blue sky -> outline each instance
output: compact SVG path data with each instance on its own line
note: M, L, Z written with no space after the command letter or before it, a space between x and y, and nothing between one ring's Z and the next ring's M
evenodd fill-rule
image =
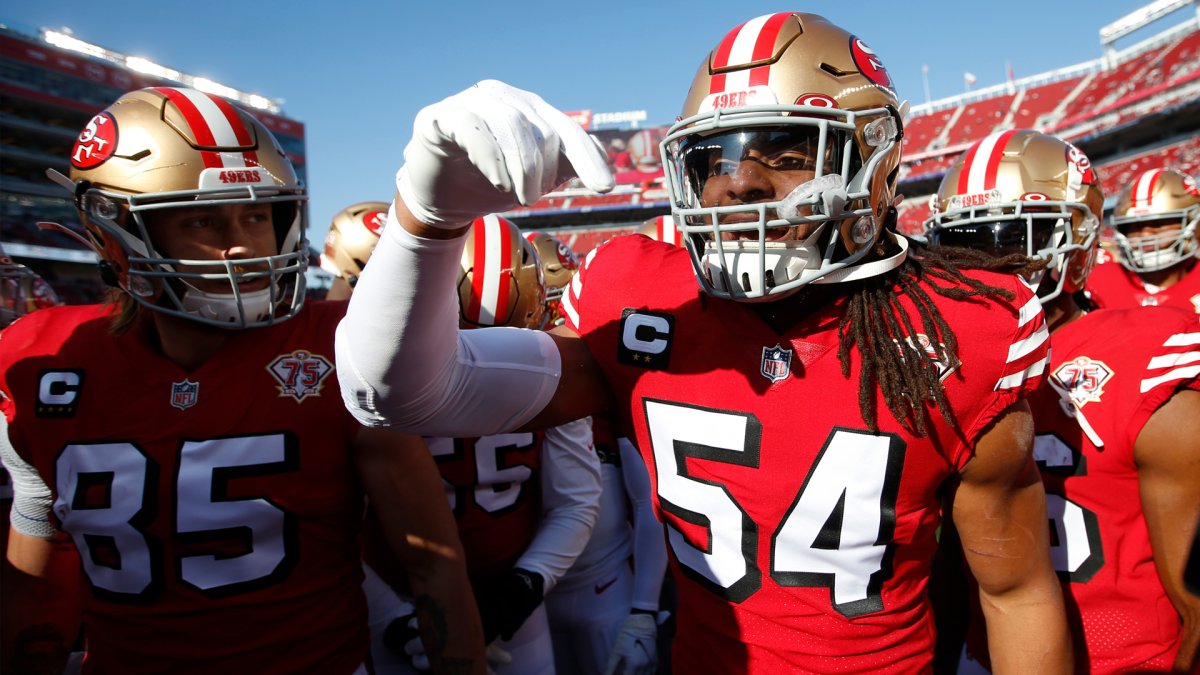
M923 103L922 65L929 65L929 83L933 99L963 92L963 72L975 73L980 87L1002 82L1009 62L1017 78L1102 56L1098 28L1145 4L1147 0L969 2L965 0L775 2L760 0L721 3L651 2L453 1L342 2L211 0L204 2L44 0L40 2L8 2L0 11L0 21L21 29L70 27L80 39L265 96L285 99L284 112L306 123L312 217L309 238L319 244L334 213L355 201L392 199L392 179L418 109L484 78L496 78L537 92L558 108L602 111L647 110L650 123L668 123L675 117L698 64L731 27L762 13L797 10L822 14L864 39L884 61L902 98ZM1184 10L1166 22L1177 23Z

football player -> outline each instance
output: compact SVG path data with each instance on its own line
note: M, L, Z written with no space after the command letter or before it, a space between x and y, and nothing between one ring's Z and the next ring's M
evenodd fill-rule
M594 444L601 468L602 487L598 519L584 551L545 600L553 638L556 672L585 675L609 672L631 674L654 673L657 659L657 619L660 595L666 566L666 552L662 526L653 515L645 463L627 438L615 438L610 420L599 418L592 420ZM550 325L563 325L560 301L578 266L578 260L565 244L546 233L530 233L526 236L539 253L547 289L547 310L551 317Z
M333 373L333 332L345 303L303 304L307 249L303 186L276 141L260 122L222 98L191 89L158 87L129 92L92 118L73 145L69 177L50 170L51 178L71 191L104 279L114 287L110 304L46 308L5 329L0 364L0 452L13 477L15 494L8 559L24 579L3 594L19 621L6 624L5 667L23 673L37 653L60 652L74 639L79 601L88 651L84 672L157 673L270 672L366 673L368 639L358 540L365 486L421 599L422 627L439 646L434 663L483 673L483 642L451 513L440 496L435 465L417 438L361 427L341 406Z
M546 326L551 327L561 325L564 321L561 309L561 300L567 285L578 269L579 265L578 257L564 242L544 232L528 232L524 235L534 248L541 263L546 294Z
M932 243L972 248L991 256L1027 255L1043 262L1024 273L1042 301L1053 344L1049 375L1031 401L1036 427L1035 456L1045 484L1054 542L1051 554L1066 596L1078 672L1193 672L1200 635L1200 599L1186 592L1182 580L1193 524L1200 519L1200 371L1200 326L1191 312L1178 307L1138 307L1094 311L1081 292L1096 256L1096 238L1104 200L1096 174L1084 153L1056 137L1028 130L1011 130L991 135L970 147L943 178L926 231Z
M17 263L0 248L0 328L7 326L18 318L33 311L61 304L56 294L43 278L27 266Z
M638 229L639 233L657 241L662 241L680 247L684 246L682 236L671 215L664 215L646 220Z
M554 673L554 660L544 598L579 557L589 539L600 508L600 464L592 445L591 420L584 418L540 432L507 433L477 438L426 437L425 441L437 462L466 554L468 572L478 600L486 641L500 650L490 649L493 670L499 675ZM458 282L459 325L464 329L500 326L537 329L545 326L546 292L542 264L534 246L508 219L490 215L475 221L462 256ZM405 598L411 595L403 578L396 578L394 563L367 538L366 560L375 571ZM412 644L408 616L399 616L378 636L396 651L405 650L410 656L424 652L420 644ZM506 396L521 396L521 390L506 390ZM423 653L413 662L422 666ZM395 672L406 671L394 663Z
M362 202L344 208L333 216L320 260L320 267L336 277L325 297L328 301L348 299L366 263L378 242L382 229L386 222L389 204L382 202Z
M1112 232L1117 251L1116 261L1107 260L1098 265L1089 279L1088 291L1097 305L1103 308L1118 308L1155 305L1175 305L1200 315L1200 267L1197 263L1197 239L1200 226L1200 187L1192 177L1173 169L1161 168L1146 171L1137 176L1121 191L1111 217Z
M759 17L733 29L701 64L681 116L662 145L673 213L686 239L687 250L639 237L617 237L590 253L562 303L568 321L552 334L512 330L459 331L446 305L471 217L532 203L568 175L599 191L613 186L602 152L577 124L533 94L490 80L421 110L399 174L393 215L337 333L346 403L367 424L458 435L540 427L613 411L644 457L667 534L680 598L672 667L688 673L827 671L915 672L929 668L934 634L925 589L940 516L939 489L956 487L952 511L987 614L990 642L1012 672L1066 672L1071 656L1061 594L1051 566L1043 489L1032 456L1032 425L1025 395L1038 385L1046 360L1046 331L1038 302L1005 262L957 259L894 234L894 182L900 159L903 110L880 59L862 40L813 14L782 13Z

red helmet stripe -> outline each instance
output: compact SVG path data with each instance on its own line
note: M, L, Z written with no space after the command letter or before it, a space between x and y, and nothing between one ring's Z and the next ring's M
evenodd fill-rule
M1142 208L1149 207L1152 205L1153 196L1159 179L1163 173L1163 169L1153 169L1142 173L1136 180L1134 188L1131 194L1132 197L1130 206Z
M508 308L510 282L513 275L509 261L513 260L513 246L518 244L513 241L508 223L494 214L474 221L474 268L472 272L472 286L471 301L466 315L469 321L483 325L496 325L506 320L507 316L498 316Z
M1004 132L991 134L974 144L967 152L959 173L957 189L958 194L968 194L988 191L994 188L999 164L1003 156L1004 148L1017 130L1012 130Z
M233 131L239 145L248 146L253 145L253 139L244 122L231 103L220 97L209 94L209 97L223 114ZM242 152L246 165L251 166L258 166L257 153L253 151Z
M772 14L759 33L753 49L752 58L755 62L770 58L774 53L775 43L784 24L793 14L789 12ZM752 70L750 74L750 86L765 86L769 83L770 66L760 66Z
M998 174L998 168L1004 154L1004 151L1009 141L1015 134L1017 130L1011 130L1002 133L996 141L986 165L985 183L983 187L983 191L991 190L995 188Z
M173 103L183 116L199 144L209 146L216 145L215 138L203 115L190 98L179 89L167 87L158 87L153 90L164 95ZM201 151L202 160L206 168L222 168L224 164L220 154L208 151Z
M728 32L718 47L712 59L711 68L714 69L723 68L728 64L729 56L732 50L733 44L741 30L746 24L744 23ZM725 88L726 75L723 73L713 75L710 79L710 93L716 93L723 92Z
M745 66L757 60L769 58L773 52L775 43L781 29L792 13L779 13L756 17L729 32L722 41L713 57L712 68L717 69L731 67ZM710 79L710 93L743 90L755 85L765 84L769 77L769 67L746 69L715 75Z

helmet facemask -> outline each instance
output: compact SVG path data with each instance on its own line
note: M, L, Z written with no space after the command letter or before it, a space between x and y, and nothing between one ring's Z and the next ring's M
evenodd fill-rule
M714 296L750 301L774 300L809 284L848 280L845 275L829 275L861 263L880 238L884 213L876 213L878 192L888 186L872 184L886 159L899 152L900 124L891 106L862 110L842 110L800 105L765 105L738 108L731 112L719 109L679 121L671 128L662 145L666 175L676 217L703 289ZM773 194L770 199L721 206L715 203L720 195L703 194L708 181L738 169L738 162L749 159L752 152L760 165L779 171L803 161L807 178L785 195Z
M1140 215L1129 215L1113 219L1113 238L1121 254L1119 259L1126 268L1135 273L1147 273L1167 269L1195 256L1197 251L1197 229L1200 224L1200 204L1174 213L1152 213ZM1166 224L1179 223L1180 229L1144 236L1130 236L1130 231L1140 229L1148 224Z
M79 203L87 225L100 231L92 234L103 246L102 258L120 257L118 284L140 305L154 311L223 328L250 328L269 325L291 318L302 308L305 291L305 274L308 264L303 190L282 189L270 186L247 185L236 187L129 195L93 187L84 190ZM277 253L268 256L231 260L209 260L166 257L155 243L153 215L170 209L215 207L260 203L270 203ZM199 289L196 281L219 281L228 287L228 292ZM242 291L241 284L267 278L268 287L253 291Z
M1077 257L1083 256L1082 265L1089 270L1094 255L1098 226L1097 216L1083 202L1047 201L1027 202L1017 201L977 205L934 213L927 222L926 234L932 244L976 249L996 257L1017 254L1047 261L1046 267L1024 280L1043 302L1059 298L1070 280L1070 270ZM1082 286L1082 281L1076 279L1075 284Z

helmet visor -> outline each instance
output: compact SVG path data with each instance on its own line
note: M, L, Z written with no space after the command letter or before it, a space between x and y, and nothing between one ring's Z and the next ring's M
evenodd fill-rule
M976 249L997 257L1013 254L1021 254L1033 257L1050 245L1055 228L1055 221L1027 218L1029 219L1002 220L987 222L969 222L962 224L947 223L931 230L928 234L929 241L935 245Z
M818 126L785 126L781 127L748 127L706 136L694 136L683 139L680 148L686 178L704 206L716 206L739 171L749 167L769 171L773 185L798 185L828 172L832 166L840 173L840 154L838 144L830 143ZM784 189L763 197L779 199L791 190Z

